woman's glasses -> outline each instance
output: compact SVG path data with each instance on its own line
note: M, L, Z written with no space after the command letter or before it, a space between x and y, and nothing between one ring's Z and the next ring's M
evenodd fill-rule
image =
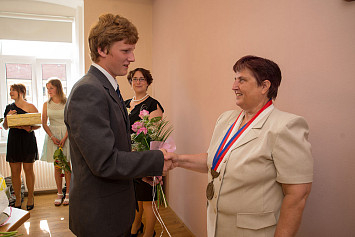
M132 78L133 83L134 82L139 82L137 81L142 82L147 80L144 78Z

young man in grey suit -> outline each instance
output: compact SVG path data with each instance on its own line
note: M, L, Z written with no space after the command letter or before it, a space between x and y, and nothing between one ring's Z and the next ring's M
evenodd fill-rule
M124 18L117 15L105 14L100 17L98 23L92 27L88 38L91 58L93 63L87 74L74 85L67 102L65 110L65 119L71 144L71 156L73 172L70 190L69 227L75 235L88 237L93 236L110 236L114 237L121 236L130 236L131 225L134 219L136 205L133 182L133 178L152 176L160 176L170 168L171 161L164 161L164 150L137 152L131 152L131 145L128 114L121 97L115 77L127 74L129 64L135 61L133 52L138 38L137 30L131 22Z

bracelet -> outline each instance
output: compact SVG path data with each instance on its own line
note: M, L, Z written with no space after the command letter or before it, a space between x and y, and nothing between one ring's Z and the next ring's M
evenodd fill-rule
M53 134L50 138L51 140L53 136L54 138L54 135Z

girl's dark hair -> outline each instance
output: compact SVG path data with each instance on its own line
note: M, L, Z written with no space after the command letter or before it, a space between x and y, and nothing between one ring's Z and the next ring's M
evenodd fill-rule
M134 75L137 71L140 71L143 75L147 82L148 86L152 83L153 79L151 74L149 70L142 68L137 68L133 70L128 73L127 78L128 82L131 84L132 84L132 80Z

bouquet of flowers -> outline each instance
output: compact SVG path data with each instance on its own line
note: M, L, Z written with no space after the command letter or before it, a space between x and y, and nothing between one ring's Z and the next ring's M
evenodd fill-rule
M67 171L71 172L71 169L69 163L66 158L66 157L63 152L62 147L57 147L59 148L55 151L53 156L54 160L54 166L57 168L61 169L62 173L61 176L64 177L65 171Z
M142 110L138 116L142 119L132 124L132 130L135 132L131 134L132 144L132 150L135 151L156 150L162 148L166 149L167 151L171 152L175 151L176 148L173 142L166 141L173 130L172 126L170 126L168 121L164 118L160 117L156 117L149 119L149 112L146 110ZM158 209L160 205L168 206L163 189L159 183L156 188L157 189Z

